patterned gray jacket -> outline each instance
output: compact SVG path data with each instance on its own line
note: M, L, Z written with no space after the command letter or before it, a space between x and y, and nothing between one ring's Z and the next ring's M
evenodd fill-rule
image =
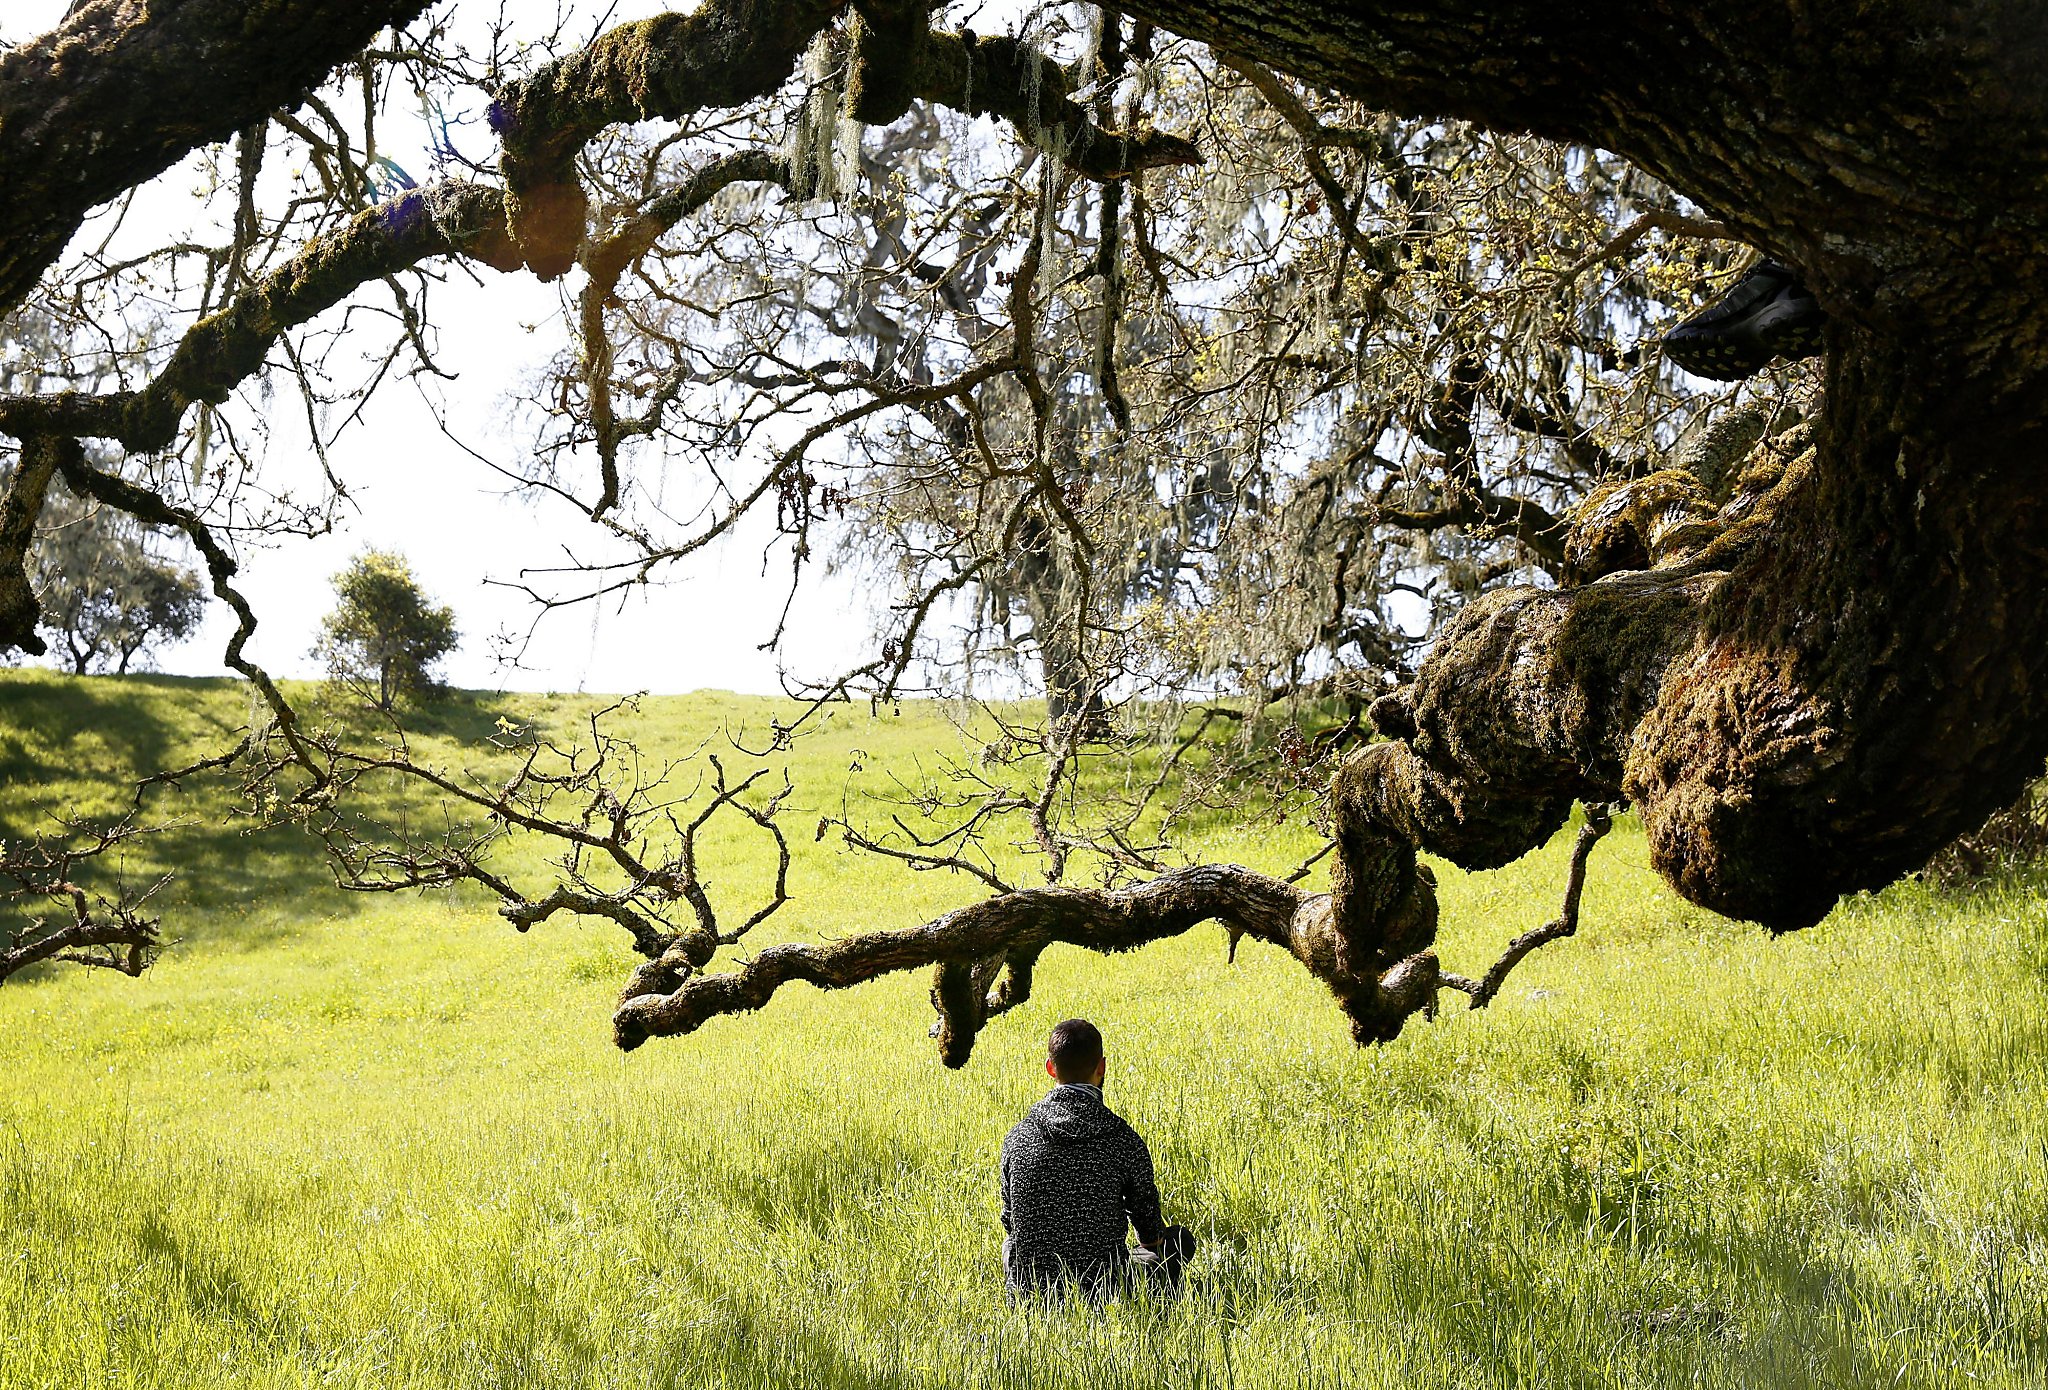
M1122 1119L1108 1109L1097 1086L1062 1083L1029 1111L1005 1138L1001 1156L1002 1222L1009 1235L1003 1246L1007 1283L1013 1291L1038 1290L1070 1277L1092 1292L1121 1271L1128 1257L1125 1234L1127 1220L1143 1243L1156 1243L1164 1231L1151 1156L1143 1139Z

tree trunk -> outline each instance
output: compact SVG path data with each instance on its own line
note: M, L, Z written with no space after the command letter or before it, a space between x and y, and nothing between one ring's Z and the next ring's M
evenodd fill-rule
M1104 705L1078 639L1074 614L1061 612L1056 594L1045 593L1035 586L1025 586L1026 606L1032 622L1049 719L1056 723L1076 715L1098 724L1104 715Z
M2048 520L2036 495L2043 434L2041 381L1999 404L1969 400L1971 382L1956 380L1948 343L1909 344L1852 329L1837 335L1815 462L1790 479L1760 538L1717 588L1692 645L1634 740L1626 790L1643 805L1655 864L1692 900L1781 928L1817 921L1841 891L1884 885L2013 798L2048 753L2040 702L2048 687L2048 623L2041 603L2022 600L2048 582Z
M1612 147L1661 175L1801 269L1831 316L1826 402L1812 450L1743 516L1727 515L1714 553L1556 593L1507 592L1476 605L1445 636L1410 693L1377 713L1407 751L1373 760L1373 794L1351 791L1361 833L1420 843L1473 867L1501 863L1546 838L1573 796L1627 795L1641 806L1656 866L1692 901L1784 929L1816 921L1842 892L1887 883L2015 795L2048 751L2039 698L2048 686L2048 517L2036 497L2048 398L2048 158L2048 7L2021 3L1876 5L1457 4L1418 9L1355 3L1337 10L1280 0L1205 9L1141 0L1130 9L1397 109L1440 112Z
M1105 719L1105 704L1081 642L1083 614L1076 611L1075 586L1067 582L1050 526L1034 513L1027 516L1018 529L1018 556L1011 581L1024 602L1037 652L1049 718L1055 725L1074 716L1084 720L1087 732L1097 731Z

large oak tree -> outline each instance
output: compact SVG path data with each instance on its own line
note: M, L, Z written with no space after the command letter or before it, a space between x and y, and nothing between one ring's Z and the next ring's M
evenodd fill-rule
M557 910L596 910L626 924L647 956L614 1021L624 1046L762 1003L787 979L847 985L888 970L935 963L946 1059L962 1061L982 1021L1028 992L1032 962L1053 941L1117 950L1211 919L1288 948L1333 989L1361 1041L1391 1037L1447 983L1486 999L1498 980L1448 977L1436 965L1434 888L1418 850L1479 869L1508 862L1556 833L1574 801L1635 803L1657 868L1690 901L1784 930L1813 924L1843 892L1886 884L2014 795L2048 752L2038 707L2048 669L2048 521L2035 497L2047 399L2048 11L2028 0L1445 1L1439 4L1133 1L1126 14L1374 107L1617 151L1804 276L1829 314L1824 405L1798 438L1761 449L1720 489L1668 470L1614 486L1565 539L1571 585L1498 590L1471 604L1436 641L1416 680L1372 709L1385 739L1346 761L1327 793L1337 847L1328 895L1227 866L1189 868L1122 890L1012 890L916 930L763 951L736 972L702 973L725 940L708 913L680 932L649 930L630 903L569 890L507 906L522 926ZM710 0L697 10L618 27L503 85L492 107L499 177L440 181L355 211L228 292L144 381L124 389L51 389L0 399L0 426L22 453L0 516L0 641L34 650L36 610L21 560L51 481L191 536L244 627L227 654L272 700L288 759L323 786L337 767L241 649L254 617L207 522L173 497L93 467L81 440L155 451L262 365L284 335L379 280L436 257L555 279L580 263L599 284L732 182L814 180L772 151L734 155L618 214L592 205L578 156L624 123L678 121L774 95L828 29L843 61L835 96L851 119L887 124L921 102L992 115L1079 176L1109 183L1199 157L1187 141L1099 107L1025 41L933 28L925 8L884 0ZM421 2L86 0L61 26L0 60L0 310L24 302L89 213L198 148L250 134L424 7ZM691 901L691 868L620 862ZM593 420L606 480L597 516L618 500L607 418ZM1017 314L1010 357L981 370L1026 372L1033 344ZM899 405L957 394L957 381L899 392ZM590 845L630 859L621 825Z

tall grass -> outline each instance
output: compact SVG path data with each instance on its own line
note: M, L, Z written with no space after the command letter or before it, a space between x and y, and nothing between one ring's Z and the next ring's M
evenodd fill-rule
M965 1071L939 1068L926 1038L925 980L905 976L839 995L793 990L762 1012L621 1056L608 1044L608 1005L631 958L607 931L561 924L516 937L479 900L343 897L303 841L219 829L210 818L130 866L183 869L170 911L184 942L141 982L43 972L0 991L0 1384L10 1386L457 1386L1302 1387L2041 1385L2048 1295L2048 911L2026 882L1953 899L1905 884L1783 941L1699 913L1662 888L1628 822L1596 850L1582 936L1531 959L1491 1010L1416 1025L1393 1046L1356 1051L1325 995L1292 961L1248 944L1232 967L1213 927L1126 957L1049 956L1032 1003L991 1025ZM1001 1135L1040 1091L1044 1031L1071 1013L1096 1018L1110 1039L1109 1100L1151 1139L1169 1214L1204 1241L1181 1304L1014 1310L1001 1299L993 1167ZM228 684L16 675L0 681L0 828L20 834L39 806L112 806L124 775L239 723L247 697ZM971 892L799 838L788 937L914 923ZM1564 844L1492 876L1444 874L1446 960L1469 968L1555 909ZM834 809L848 764L899 768L953 737L936 709L846 716L789 755L806 817ZM647 702L640 736L678 751L731 720L763 721L772 703L711 695ZM505 696L436 711L445 747L478 738L497 716L569 721L575 700ZM1216 823L1203 852L1277 869L1301 857L1302 831Z

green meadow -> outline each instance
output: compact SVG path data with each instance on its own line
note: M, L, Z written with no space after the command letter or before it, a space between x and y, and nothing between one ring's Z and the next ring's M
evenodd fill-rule
M1532 957L1490 1011L1443 1013L1381 1049L1355 1050L1326 995L1292 960L1248 941L1232 965L1216 926L1119 958L1050 952L1030 1004L992 1023L963 1071L937 1065L921 975L828 995L797 985L762 1011L621 1055L609 1042L610 1003L633 960L617 930L559 920L519 936L477 895L354 896L335 890L313 842L296 832L246 833L221 789L196 781L151 806L193 818L122 865L134 879L175 870L160 900L175 945L144 979L39 969L0 986L0 1384L9 1387L1098 1387L2035 1386L2048 1377L2048 911L2034 882L1945 895L1913 882L1843 905L1820 927L1779 941L1685 905L1648 872L1640 831L1626 819L1594 852L1581 936ZM1109 1038L1108 1099L1150 1139L1168 1212L1204 1243L1180 1304L1019 1310L1002 1299L994 1170L1001 1136L1041 1090L1044 1032L1070 1014L1092 1016ZM0 831L18 837L50 811L107 812L135 774L216 749L249 714L247 690L227 682L0 675ZM940 707L842 711L789 752L793 899L764 940L912 925L976 895L975 885L874 860L810 835L848 783L904 776L962 743ZM1568 836L1503 872L1465 877L1442 865L1445 962L1469 973L1557 908ZM452 763L473 757L499 717L569 735L589 698L460 696L420 716L422 747ZM708 694L647 700L630 722L645 748L675 752L788 712L777 701ZM1264 817L1199 826L1192 854L1284 871L1314 847L1306 828ZM713 891L737 907L765 881L765 842L733 835L714 844Z

